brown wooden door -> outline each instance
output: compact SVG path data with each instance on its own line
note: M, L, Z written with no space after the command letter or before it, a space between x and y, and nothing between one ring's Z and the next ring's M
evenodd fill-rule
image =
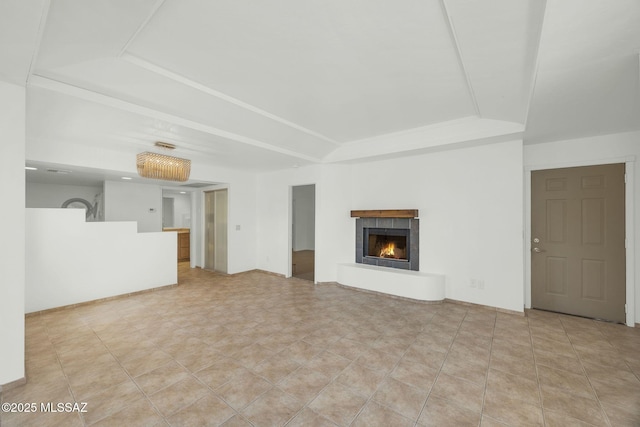
M625 237L624 164L614 164L538 171L532 172L532 307L547 310L624 323L625 319L626 286L625 281Z

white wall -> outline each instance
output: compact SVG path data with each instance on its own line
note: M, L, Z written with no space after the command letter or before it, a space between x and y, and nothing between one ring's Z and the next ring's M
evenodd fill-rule
M164 224L165 227L186 228L191 228L191 199L190 194L170 194L164 193L162 198L169 198L173 199L173 221L171 225Z
M103 193L103 186L60 185L56 184L40 183L35 183L31 182L26 184L26 208L60 208L65 201L72 198L81 198L86 200L93 206L98 202L98 211L102 214L88 220L104 220Z
M0 192L3 198L0 214L0 222L3 226L0 252L0 386L24 378L24 303L25 281L25 221L24 217L25 195L25 88L0 81Z
M26 313L159 287L177 283L177 233L137 233L135 222L85 222L83 211L72 209L26 209Z
M295 186L292 190L292 198L293 202L292 206L293 226L293 239L292 246L294 251L311 250L315 248L315 185L306 185L304 186Z
M633 263L635 288L635 323L640 322L640 249L640 197L640 132L631 132L561 141L540 144L526 145L524 151L524 161L527 171L541 169L556 168L616 162L622 163L628 160L634 160L633 174L634 178L634 203L633 207L634 213L635 235L630 243L635 249L635 259Z
M194 217L191 222L192 247L196 248L196 255L192 257L192 264L202 267L204 263L204 210L203 206L205 190L228 188L228 256L227 273L232 274L256 269L256 245L257 223L256 219L259 214L256 207L256 174L209 166L200 168L201 175L193 178L205 181L215 181L225 183L208 188L204 188L194 193L193 210Z
M418 209L420 221L420 271L447 275L446 298L519 311L523 311L523 274L522 245L523 218L522 141L513 141L469 148L444 151L407 158L361 164L354 167L351 193L353 209ZM484 289L470 287L472 279L484 281Z
M523 184L522 141L512 141L470 148L445 151L404 158L377 161L351 165L323 165L260 175L258 187L258 268L283 274L288 272L287 252L289 231L289 186L317 183L316 279L320 282L337 280L337 263L355 261L355 219L349 217L351 209L420 209L420 271L444 274L447 278L446 297L520 312L524 306L523 258ZM484 289L471 288L471 279L484 281Z
M258 208L257 268L289 276L291 272L290 250L291 246L291 208L292 186L316 184L315 247L316 252L315 269L315 282L329 282L337 280L337 264L354 261L353 246L341 244L345 239L355 235L354 226L349 216L350 206L350 195L348 189L351 173L351 165L317 165L262 174L258 178L257 204Z
M157 232L162 231L162 190L159 185L147 184L140 184L131 182L105 181L104 188L105 210L105 221L138 221L138 232Z
M240 171L207 164L206 159L192 158L191 179L196 181L224 183L225 187L229 188L229 246L228 273L232 274L255 269L256 267L257 212L256 207L256 174L252 172ZM74 165L89 168L117 171L125 175L136 175L135 153L129 152L116 145L113 150L104 149L98 153L93 149L89 148L80 141L62 141L54 139L32 139L26 147L26 159L33 161L63 165L73 168ZM202 234L202 217L203 213L201 201L202 193L199 191L194 193L193 209L191 221L192 237L192 266L202 266L203 247ZM153 231L161 229L161 192L158 198L157 223L154 215ZM112 216L110 220L131 220L137 217L116 219ZM105 200L105 209L110 209L108 200ZM240 226L240 231L235 227Z

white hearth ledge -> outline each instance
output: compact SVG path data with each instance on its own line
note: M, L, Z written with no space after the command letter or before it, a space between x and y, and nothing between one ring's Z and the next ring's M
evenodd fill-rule
M443 301L445 297L445 275L375 266L363 264L350 263L348 264L338 264L337 282L342 285L424 301Z

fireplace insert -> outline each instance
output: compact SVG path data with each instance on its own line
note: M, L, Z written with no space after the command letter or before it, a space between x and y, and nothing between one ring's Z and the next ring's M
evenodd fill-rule
M364 228L363 243L363 254L365 257L382 258L408 262L410 255L409 251L410 245L410 229Z

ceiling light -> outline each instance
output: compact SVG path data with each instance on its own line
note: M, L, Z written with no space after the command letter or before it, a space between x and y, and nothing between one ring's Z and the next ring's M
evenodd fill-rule
M25 170L39 170L35 167L25 166Z
M140 176L148 178L183 182L189 179L191 164L190 160L149 152L144 152L137 155L137 169ZM172 144L161 142L156 142L155 145L164 149L173 149L176 147Z
M186 194L186 192L185 191L181 191L178 193L182 194Z
M132 178L130 177L121 177L121 179L126 180L132 180Z

